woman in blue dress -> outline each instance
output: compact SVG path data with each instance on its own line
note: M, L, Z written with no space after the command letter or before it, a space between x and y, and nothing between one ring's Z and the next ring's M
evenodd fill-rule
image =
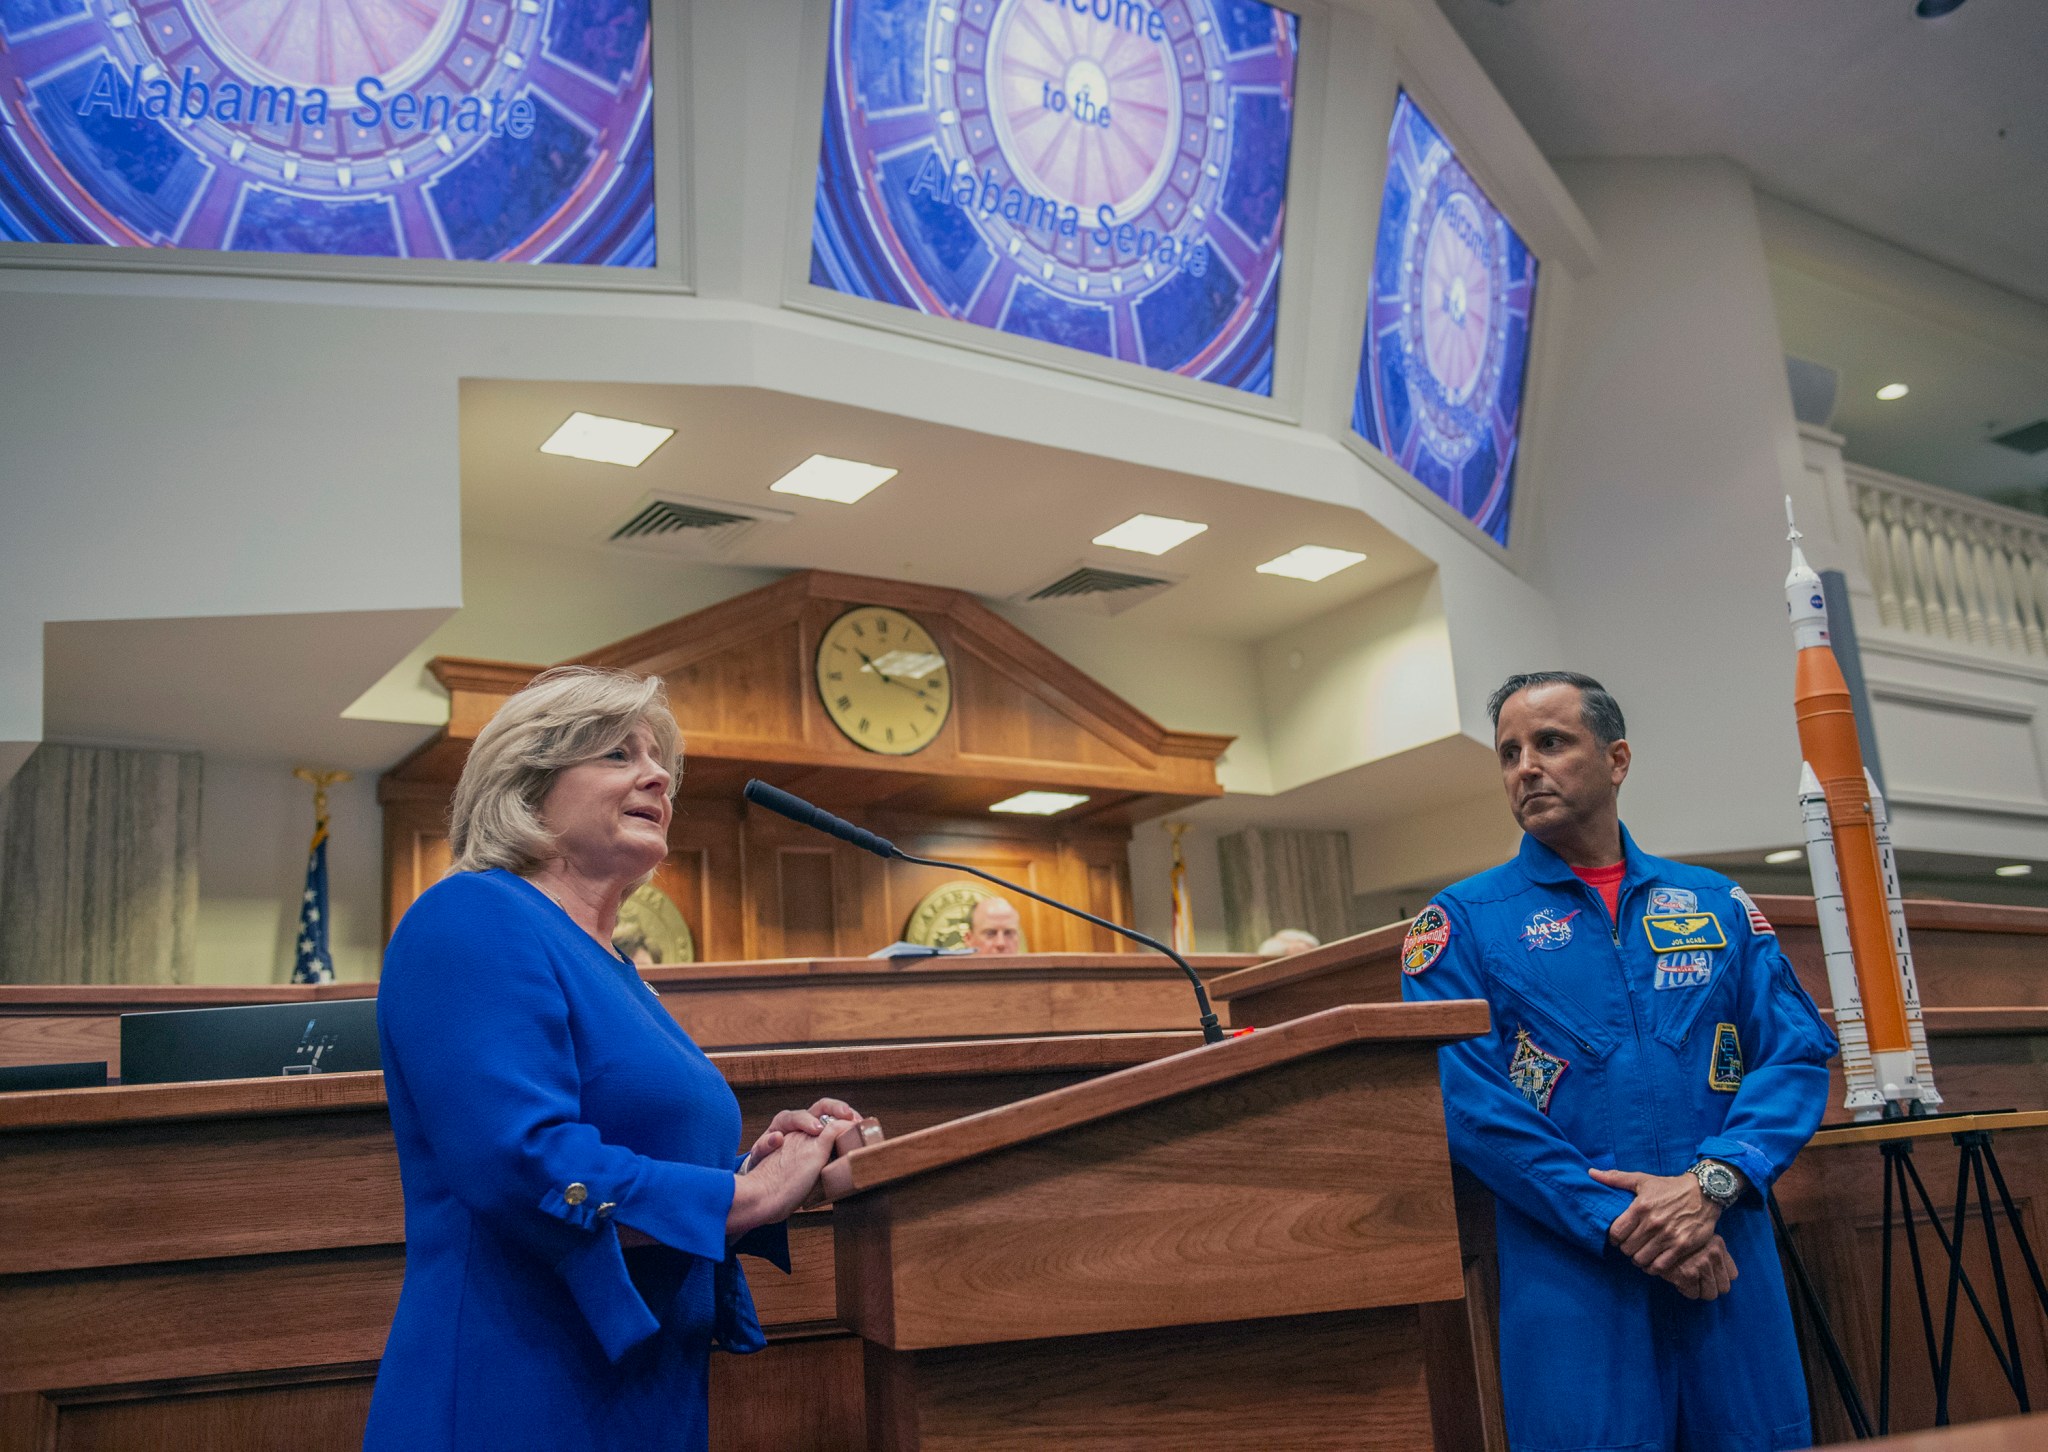
M508 700L475 741L452 805L453 870L409 908L388 946L377 1006L383 1063L404 1194L407 1253L404 1285L379 1372L364 1445L376 1452L510 1452L524 1448L704 1449L707 1445L709 1350L756 1351L763 1341L737 1253L760 1254L788 1271L784 1218L808 1195L851 1108L836 1099L781 1113L742 1160L739 1106L723 1078L609 941L622 901L664 858L681 746L660 679L566 667L546 673Z

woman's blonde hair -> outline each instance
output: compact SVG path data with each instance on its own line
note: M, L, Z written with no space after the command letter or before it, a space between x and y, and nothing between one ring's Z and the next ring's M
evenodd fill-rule
M452 872L499 868L524 873L555 855L555 840L542 824L538 809L559 770L597 758L625 742L643 721L652 731L656 756L670 764L672 797L683 767L680 734L669 708L663 678L589 667L567 666L548 669L504 702L474 741L451 804Z

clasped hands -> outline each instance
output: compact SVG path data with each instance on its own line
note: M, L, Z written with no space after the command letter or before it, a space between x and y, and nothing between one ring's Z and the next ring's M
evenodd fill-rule
M781 1110L751 1148L743 1169L736 1177L734 1197L727 1224L728 1237L737 1237L757 1227L781 1221L805 1202L846 1131L861 1123L862 1115L839 1099L822 1098L806 1110Z
M1698 1181L1689 1173L1671 1177L1596 1168L1588 1172L1599 1183L1634 1194L1635 1200L1609 1227L1608 1240L1645 1272L1666 1281L1692 1300L1712 1300L1728 1292L1739 1272L1725 1242L1715 1231L1723 1208L1706 1197Z

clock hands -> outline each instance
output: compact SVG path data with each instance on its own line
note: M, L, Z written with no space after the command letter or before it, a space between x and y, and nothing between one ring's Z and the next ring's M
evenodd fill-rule
M928 699L928 692L924 689L888 675L878 668L874 660L855 646L854 651L863 661L863 669L872 672L883 682L910 691L921 699Z

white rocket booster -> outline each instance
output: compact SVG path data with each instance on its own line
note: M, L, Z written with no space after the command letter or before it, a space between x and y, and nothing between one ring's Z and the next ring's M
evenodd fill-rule
M1934 1082L1883 797L1862 761L1845 683L1832 651L1821 581L1802 555L1797 527L1790 529L1792 563L1785 592L1799 660L1795 700L1803 759L1799 798L1822 943L1847 1089L1845 1105L1857 1119L1879 1119L1888 1105L1933 1107L1943 1102ZM1850 853L1856 870L1844 873L1842 853ZM1877 1023L1866 999L1875 994Z

